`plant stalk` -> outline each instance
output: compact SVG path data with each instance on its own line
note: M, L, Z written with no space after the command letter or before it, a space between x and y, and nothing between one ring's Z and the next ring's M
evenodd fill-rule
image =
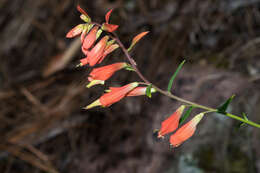
M127 50L123 44L120 40L116 33L113 32L112 35L112 39L114 39L116 41L130 63L132 67L140 78L145 82L145 84L149 85L151 84L153 88L157 90L160 93L170 98L181 102L201 109L206 110L210 112L217 112L217 109L216 109L206 106L201 105L184 99L172 94L172 93L161 89L155 85L151 83L148 79L146 79L137 67L136 63ZM238 116L229 113L225 113L221 115L223 115L247 124L253 126L257 128L260 128L260 124L258 124L252 121L244 119Z

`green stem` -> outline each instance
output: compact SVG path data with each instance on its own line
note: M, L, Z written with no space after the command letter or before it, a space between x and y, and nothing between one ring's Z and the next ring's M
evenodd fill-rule
M137 74L144 82L145 84L149 85L151 84L153 88L157 90L160 93L170 98L186 104L191 105L198 108L205 110L208 112L217 112L217 109L216 109L206 106L201 105L184 99L172 94L172 93L161 89L155 85L153 84L147 79L142 74L137 67L135 62L133 58L132 58L127 50L118 37L115 33L112 33L112 38L115 39L126 56L126 57ZM249 120L244 119L238 116L229 113L225 113L221 115L223 115L242 122L255 127L260 128L260 124L258 124Z
M222 114L224 115L237 120L245 123L255 127L260 128L260 124L258 124L252 121L248 120L246 120L240 117L229 113L224 113L226 114Z

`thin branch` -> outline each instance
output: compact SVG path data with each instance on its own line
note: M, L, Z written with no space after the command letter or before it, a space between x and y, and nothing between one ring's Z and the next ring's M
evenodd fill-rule
M111 32L113 33L110 33L112 39L113 39L116 41L130 63L132 67L140 78L146 83L144 84L150 85L160 93L170 98L186 104L194 106L194 107L206 110L210 112L215 112L219 111L217 109L202 105L184 99L172 94L172 93L169 92L162 89L161 89L152 83L146 78L143 75L137 67L137 65L135 61L131 56L115 32ZM221 115L223 115L227 116L231 118L245 123L255 127L260 128L260 124L254 123L253 121L247 120L244 119L238 116L229 113L225 113ZM103 26L95 22L91 22L94 24L100 27L102 27Z
M155 85L151 83L148 79L145 78L137 67L136 63L120 40L116 33L113 32L112 35L112 39L116 40L116 41L126 56L126 57L137 74L147 85L149 85L151 84L153 88L154 88L160 93L170 98L192 106L206 110L212 112L217 112L217 109L206 106L201 105L184 99L174 95L171 93L167 91L161 89ZM255 127L260 128L260 124L254 123L253 121L247 120L244 119L240 117L229 113L226 113L222 115L224 115L237 120L248 124Z

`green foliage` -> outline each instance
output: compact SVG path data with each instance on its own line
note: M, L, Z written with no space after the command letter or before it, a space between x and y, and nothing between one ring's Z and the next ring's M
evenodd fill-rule
M243 111L242 115L244 120L248 121L248 119L245 113ZM238 127L240 128L241 127L246 125L246 123L242 122L240 122Z
M152 85L151 83L146 89L146 94L150 99L152 97L151 93Z
M195 106L190 106L183 116L181 117L179 123L180 125L189 117L191 112L194 107Z
M168 92L171 92L171 87L172 89L173 82L177 75L180 70L184 64L185 62L185 60L183 60L181 64L180 64L175 72L171 78L168 84Z
M223 114L225 114L228 107L231 102L235 96L236 95L232 95L229 99L227 99L225 103L224 103L219 107L217 108L217 112Z

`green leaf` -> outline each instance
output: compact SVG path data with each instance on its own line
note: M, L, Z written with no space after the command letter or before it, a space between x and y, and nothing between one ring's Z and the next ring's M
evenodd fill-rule
M190 106L183 116L180 118L179 124L181 124L189 117L191 112L194 107L192 106Z
M217 108L217 112L220 113L225 114L228 107L230 103L233 99L235 96L236 95L232 95L227 101L226 99L226 102L219 107Z
M150 99L152 97L151 93L152 85L151 83L146 89L146 94Z
M248 121L248 119L245 113L243 111L242 116L243 114L243 119ZM238 127L240 128L241 127L246 125L246 123L242 122L240 122Z
M248 119L245 113L243 111L242 116L243 114L243 119L247 120L248 122Z
M168 92L171 92L171 87L172 89L173 82L177 75L180 70L184 64L185 62L185 60L183 60L181 64L180 64L175 72L171 78L168 84Z

